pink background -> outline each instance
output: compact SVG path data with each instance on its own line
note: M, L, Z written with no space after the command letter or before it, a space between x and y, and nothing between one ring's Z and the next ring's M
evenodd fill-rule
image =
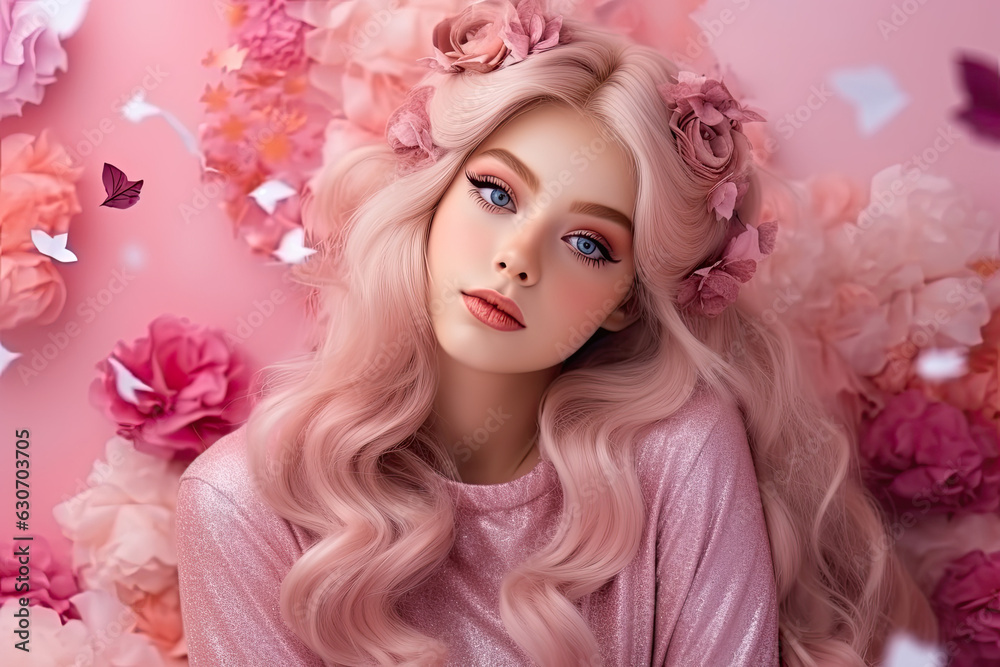
M208 50L228 47L227 27L210 0L143 1L93 0L81 29L64 43L71 68L46 90L41 106L26 105L21 118L3 119L0 136L52 128L53 138L75 152L89 151L77 189L83 212L71 222L69 247L81 259L59 267L69 290L64 312L53 324L0 332L3 346L22 355L0 377L0 431L4 439L0 496L13 510L14 430L31 430L32 532L49 536L56 546L69 546L51 514L52 507L86 488L86 479L115 428L88 403L88 387L96 375L95 364L110 354L116 342L146 336L148 323L165 312L234 332L277 289L283 299L243 343L259 367L299 352L305 339L301 292L284 279L285 269L252 256L246 244L236 239L217 199L204 202L197 159L161 117L132 124L114 111L146 79L146 100L175 114L193 133L204 116L200 98L207 83L216 84L221 75L200 65ZM1000 147L975 140L951 116L963 101L954 60L959 49L997 57L1000 5L994 2L945 2L847 0L837 3L807 3L800 0L709 0L695 15L704 27L701 38L737 76L747 101L764 111L772 124L806 104L815 87L834 91L827 78L831 70L879 64L891 71L912 101L903 111L872 137L859 133L852 106L835 94L817 107L790 137L781 138L772 160L791 177L839 171L865 184L877 170L931 148L939 130L951 125L961 137L938 157L928 173L947 177L969 190L978 202L1000 213ZM140 202L127 211L102 207L101 167L105 161L120 167L132 179L145 179ZM24 383L17 369L52 341L65 344L41 372ZM117 295L107 291L116 271L132 276ZM899 28L883 37L878 21L892 22L895 7ZM203 209L186 224L179 209L182 204ZM105 306L89 315L87 301L103 297ZM74 323L80 334L59 340Z

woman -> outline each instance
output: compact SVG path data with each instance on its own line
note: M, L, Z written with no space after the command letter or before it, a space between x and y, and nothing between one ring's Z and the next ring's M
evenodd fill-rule
M931 611L888 547L880 514L860 485L849 439L821 410L798 374L789 338L732 302L774 242L774 222L758 220L757 183L741 123L762 119L731 98L722 83L683 72L661 55L616 35L546 14L533 3L490 0L440 24L433 35L435 69L390 120L386 146L357 150L322 175L307 214L326 242L313 270L327 318L323 338L306 358L282 364L278 383L257 406L247 426L215 444L186 470L177 501L182 606L192 664L627 665L873 665L890 630L904 626L924 639L936 639Z

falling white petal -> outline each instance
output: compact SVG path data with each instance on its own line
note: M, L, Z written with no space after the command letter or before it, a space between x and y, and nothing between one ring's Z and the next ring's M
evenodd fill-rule
M145 94L144 90L139 90L121 109L121 113L124 118L134 123L138 123L147 118L160 115L174 130L180 137L188 151L199 158L202 168L206 169L205 159L198 147L198 141L191 131L187 128L171 113L157 106L145 101Z
M904 632L896 632L889 640L883 667L944 667L946 660L944 653L936 646L921 643L917 641L910 635Z
M915 371L922 379L937 382L958 378L966 374L968 369L967 364L967 351L963 348L955 348L945 349L929 348L922 351L916 360Z
M284 182L279 180L269 180L260 184L256 189L249 193L250 197L254 198L258 205L269 214L273 214L276 208L277 202L287 198L297 193L296 190Z
M67 263L74 262L78 260L77 256L66 248L68 237L68 233L59 234L54 237L50 237L44 230L36 229L32 229L30 233L32 241L35 247L40 253L60 262Z
M108 360L115 372L116 385L116 389L120 397L124 400L134 405L138 405L138 399L135 393L136 390L156 391L144 383L131 373L123 364L113 357L109 357Z
M830 75L831 84L841 96L854 106L860 131L867 136L873 134L887 123L911 102L910 97L901 89L893 75L886 69L878 65L859 68L834 70Z
M304 246L304 235L305 231L302 227L298 227L289 231L283 236L278 249L273 252L273 255L283 262L290 264L297 264L302 262L308 257L316 252L315 250Z
M8 366L16 359L22 355L19 353L13 352L7 349L0 343L0 374L1 376Z

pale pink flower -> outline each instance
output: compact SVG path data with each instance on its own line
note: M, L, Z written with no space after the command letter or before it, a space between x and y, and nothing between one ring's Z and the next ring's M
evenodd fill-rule
M57 28L53 26L52 12L44 3L33 0L0 0L0 23L4 28L0 33L0 118L22 114L22 108L25 103L40 104L44 95L44 87L56 81L56 70L68 71L67 55L60 42L61 36ZM76 8L63 8L64 13L69 13Z
M386 129L386 138L390 146L399 157L402 171L406 172L421 168L437 161L445 151L433 143L427 106L434 93L434 87L424 86L413 90L400 107L389 118Z
M160 594L175 584L177 560L174 522L177 488L186 462L166 460L137 451L129 441L115 435L105 445L106 462L96 462L88 479L88 489L53 507L53 515L66 536L73 541L73 568L85 588L105 590L127 603L133 603L146 594Z
M15 648L15 641L0 642L0 664L12 667L82 665L93 667L164 667L164 661L156 646L144 635L134 632L136 618L134 613L108 592L99 590L86 590L73 596L70 601L80 612L80 620L72 619L63 625L57 612L41 607L32 608L30 654ZM18 619L13 616L18 602L13 598L6 601L0 609L0 632L10 639L14 638Z

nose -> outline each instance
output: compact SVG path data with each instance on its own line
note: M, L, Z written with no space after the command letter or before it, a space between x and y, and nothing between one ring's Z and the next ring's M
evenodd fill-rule
M539 263L539 247L541 243L540 233L544 225L537 220L533 221L522 220L515 223L514 228L508 235L496 254L494 260L494 265L497 270L522 286L529 286L537 282L540 274Z

